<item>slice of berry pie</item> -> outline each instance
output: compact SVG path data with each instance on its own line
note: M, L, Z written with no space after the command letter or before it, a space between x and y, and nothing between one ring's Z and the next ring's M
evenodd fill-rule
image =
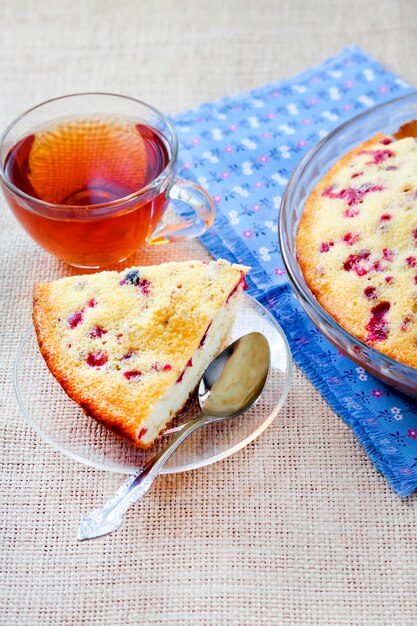
M245 287L245 275L249 268L220 260L205 263L200 261L164 263L158 266L134 267L121 272L107 271L91 275L69 277L35 286L33 316L39 347L50 370L70 397L91 416L117 434L139 447L148 447L164 431L187 402L209 363L227 342Z

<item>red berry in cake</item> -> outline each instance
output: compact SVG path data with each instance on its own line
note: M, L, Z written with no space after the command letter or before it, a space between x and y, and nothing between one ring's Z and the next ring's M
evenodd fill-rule
M395 255L394 251L387 248L384 248L382 252L383 252L383 256L384 260L391 261L393 261L395 257Z
M359 235L355 233L349 232L343 236L343 241L349 245L351 246L355 244L359 239Z
M169 363L161 364L163 363L155 363L151 366L151 370L154 371L160 372L163 371L169 371L173 368L172 367Z
M326 252L328 252L333 245L334 247L334 242L332 241L324 243L322 243L320 245L320 251L321 253Z
M87 358L86 359L87 364L92 367L100 367L107 363L108 359L108 357L103 351L99 350L99 351L92 353L88 354Z
M149 430L145 427L143 427L139 432L138 436L138 440L140 440L148 431Z
M88 307L92 308L96 307L98 303L97 302L95 298L93 298L89 300L87 304Z
M139 281L139 285L138 285L142 292L145 296L149 296L150 292L150 282L146 279L142 279Z
M186 367L182 373L180 375L176 382L179 383L181 383L182 382L185 371L187 368L192 366L193 364L192 358L190 358L186 365Z
M388 137L385 138L380 141L381 144L386 145L390 145L388 144L392 143L392 139Z
M241 272L240 271L241 277L237 285L233 288L228 297L226 301L226 305L228 303L231 298L236 292L240 287L244 290L245 290L249 287L248 286L246 282L245 275L242 271Z
M204 346L207 336L209 330L211 326L211 323L210 323L205 332L201 340L200 341L199 348L202 348L200 347Z
M384 150L367 150L359 152L358 154L368 154L372 156L373 160L366 163L368 165L380 164L395 154L389 149Z
M84 313L83 310L70 314L67 320L69 328L73 329L80 325L83 321L84 317Z
M102 328L98 326L97 326L90 331L89 336L91 338L101 338L105 333L106 335L107 331Z
M371 317L365 329L368 330L368 334L365 340L373 343L386 340L389 333L389 324L386 318L386 316L391 306L389 302L383 301L371 309Z
M350 207L344 211L343 215L346 217L351 218L356 217L360 213L359 209Z
M380 261L379 260L375 262L374 262L372 266L372 269L376 272L380 272L385 271L386 268L382 265Z
M357 172L353 174L352 173L351 179L357 178L358 177L364 174L362 173L364 172Z
M407 331L410 326L412 322L412 317L408 315L406 316L405 316L403 320L400 328L403 332Z
M128 380L141 378L142 374L140 371L136 370L131 370L123 373L124 377Z
M372 185L368 183L363 183L359 188L349 187L340 191L336 193L333 191L335 186L336 185L332 185L321 194L325 197L347 200L346 201L349 207L360 202L363 196L371 192L378 192L383 190L383 187L380 185Z
M392 215L387 213L381 215L379 219L379 223L377 226L377 232L382 232L386 230L390 223L392 219Z
M354 270L359 276L366 274L367 270L359 264L362 261L367 261L370 256L370 250L364 250L356 254L350 254L347 259L343 265L343 269L346 271L350 271Z
M415 256L410 256L405 259L408 266L412 268L415 268L417 265L417 260Z
M368 287L364 289L364 294L366 298L371 299L376 299L378 296L378 291L376 287L372 286L368 286Z

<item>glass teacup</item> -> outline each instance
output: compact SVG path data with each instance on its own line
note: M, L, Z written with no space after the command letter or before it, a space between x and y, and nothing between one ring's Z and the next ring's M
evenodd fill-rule
M34 107L17 118L0 136L0 179L3 191L13 213L32 238L46 250L70 265L86 268L102 268L127 258L145 244L163 243L199 236L211 226L215 213L214 202L203 188L193 182L177 178L175 173L178 151L178 142L175 129L167 118L153 107L133 98L105 93L87 93L59 97ZM179 223L164 223L163 217L170 200L180 200L192 208L193 218Z

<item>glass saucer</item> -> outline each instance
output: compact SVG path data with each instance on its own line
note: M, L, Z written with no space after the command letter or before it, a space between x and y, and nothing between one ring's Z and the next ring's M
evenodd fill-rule
M34 330L31 326L22 338L17 351L14 369L14 386L20 409L31 427L51 446L68 457L88 465L109 471L132 474L146 463L178 428L180 424L198 413L198 407L195 402L177 423L176 427L166 432L158 443L146 450L139 449L124 441L84 414L81 408L69 398L49 371L39 351ZM271 352L271 368L265 388L257 403L242 416L219 423L211 424L196 431L183 443L168 461L161 473L169 474L199 468L225 458L247 445L262 433L276 417L287 396L291 380L291 354L283 331L268 311L246 294L231 333L231 340L235 340L247 332L258 331L264 334L269 341Z

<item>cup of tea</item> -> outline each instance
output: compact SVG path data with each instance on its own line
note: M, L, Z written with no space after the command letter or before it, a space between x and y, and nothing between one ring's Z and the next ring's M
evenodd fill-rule
M44 102L19 116L0 136L0 180L3 192L14 215L32 238L46 250L70 265L85 268L101 268L125 259L145 244L165 243L199 236L211 226L215 213L214 202L203 188L193 182L177 178L175 173L178 153L178 141L174 127L166 117L152 106L133 98L105 93L86 93L65 96ZM167 223L163 218L170 200L185 202L192 217L179 223Z

